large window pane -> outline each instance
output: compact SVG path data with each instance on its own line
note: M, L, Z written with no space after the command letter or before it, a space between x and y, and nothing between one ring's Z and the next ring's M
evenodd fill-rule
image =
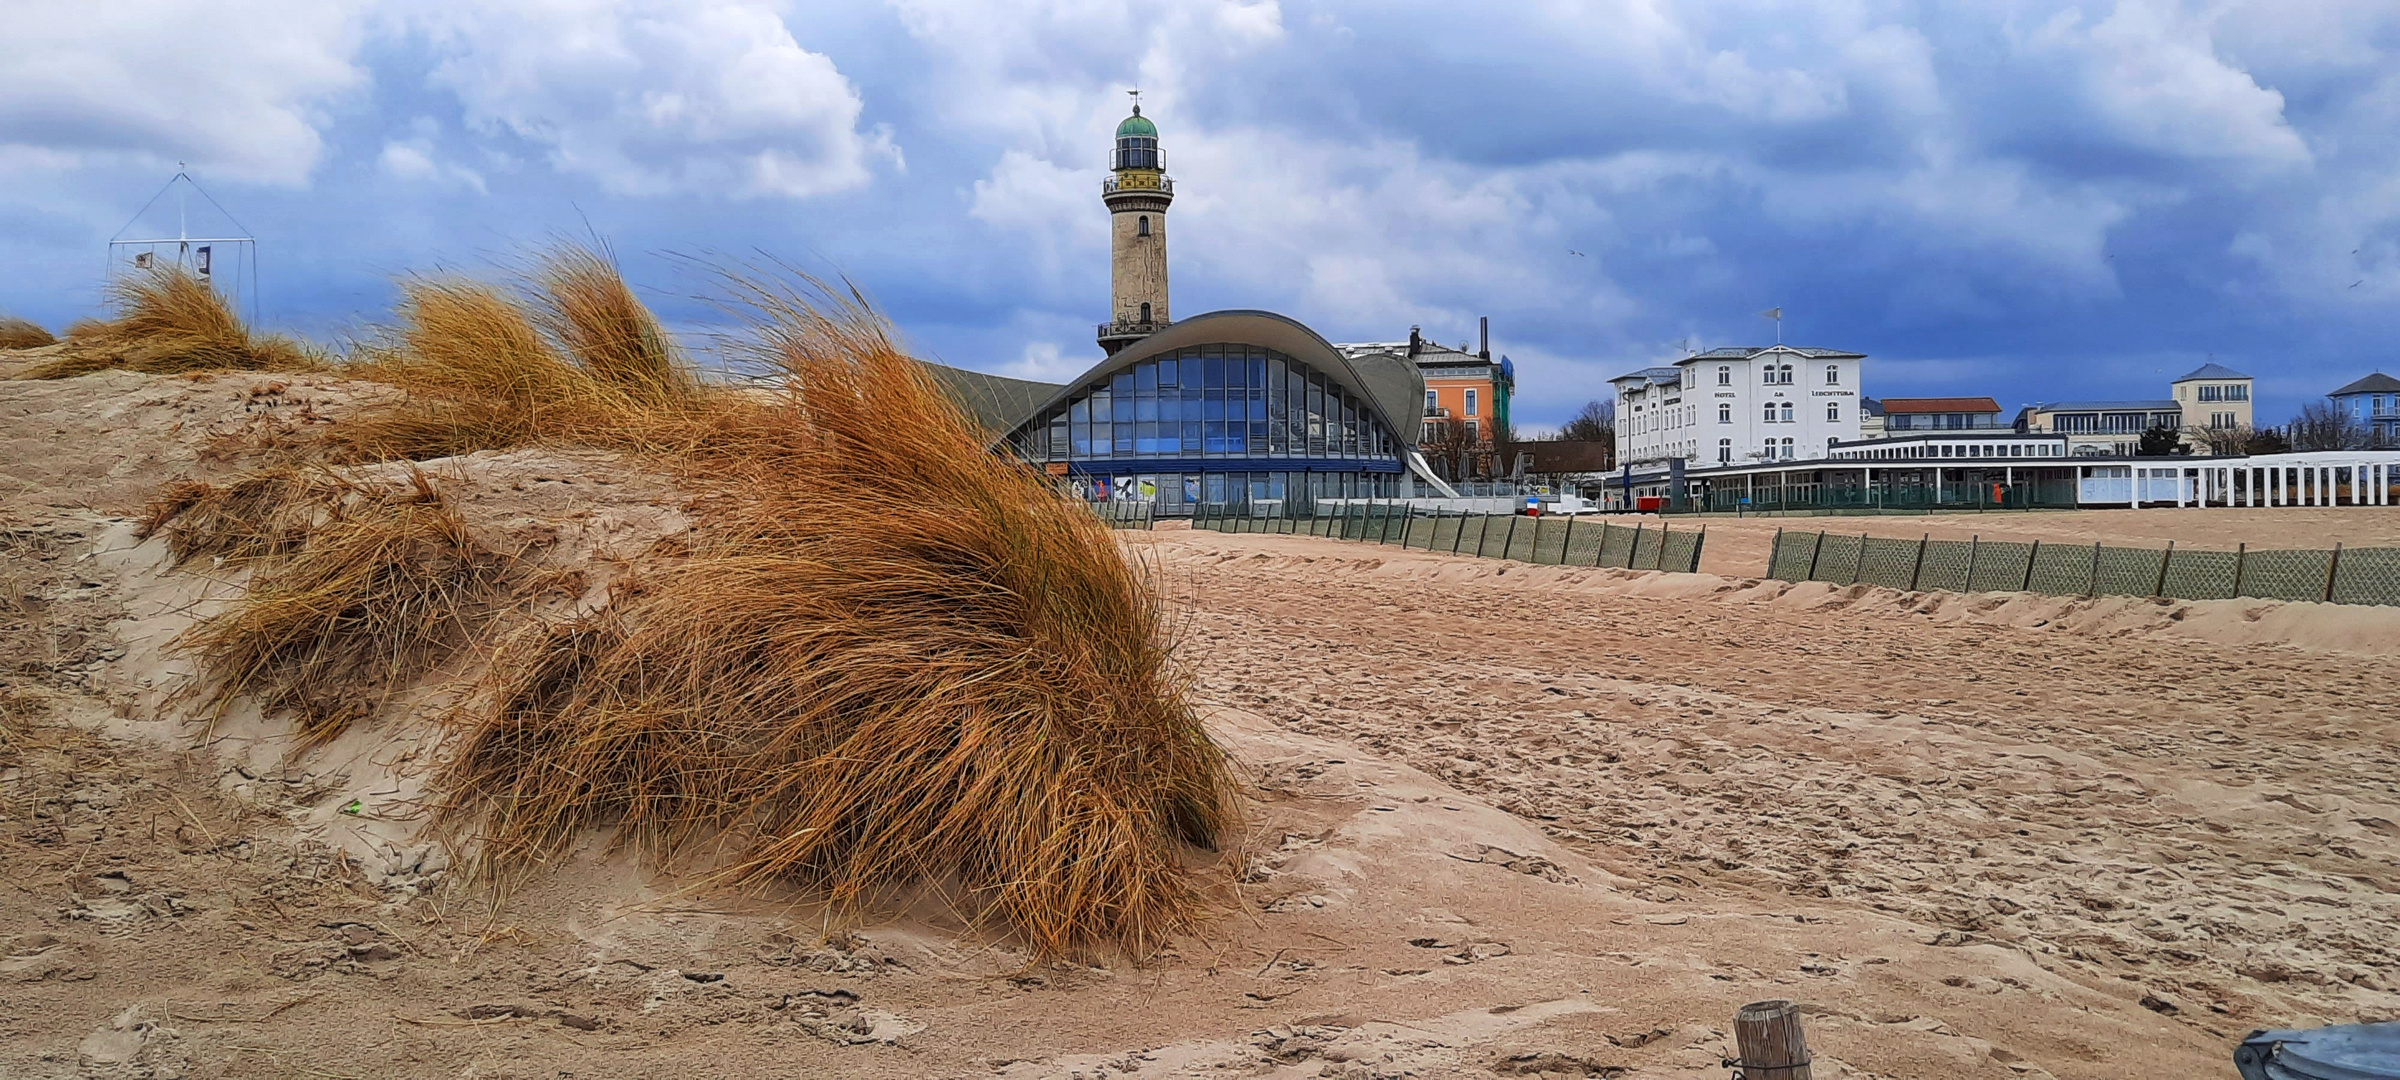
M1157 384L1157 373L1155 361L1144 361L1137 364L1134 369L1134 387L1137 393L1155 391Z
M1221 454L1225 452L1225 423L1221 420L1210 420L1205 423L1206 438L1205 449L1208 454Z
M1188 410L1183 424L1182 453L1191 456L1199 456L1204 452L1203 423L1194 417Z
M1211 389L1207 394L1205 419L1212 421L1221 421L1226 419L1225 397L1222 391Z
M1156 376L1157 385L1164 387L1177 386L1178 361L1174 358L1170 357L1157 361Z
M1092 394L1089 399L1091 410L1092 418L1095 423L1105 423L1111 420L1111 407L1112 395L1105 392Z
M1122 371L1113 376L1111 382L1111 389L1113 393L1122 396L1131 394L1134 388L1133 381L1134 377L1131 371Z

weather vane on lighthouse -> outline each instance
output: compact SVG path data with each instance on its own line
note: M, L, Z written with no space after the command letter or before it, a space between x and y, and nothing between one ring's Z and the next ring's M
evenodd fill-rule
M1137 87L1126 91L1132 99L1132 113L1135 115L1140 115L1140 99L1142 91Z

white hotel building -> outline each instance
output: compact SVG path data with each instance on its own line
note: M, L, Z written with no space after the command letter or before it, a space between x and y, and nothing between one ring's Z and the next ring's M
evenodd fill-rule
M1835 441L1855 442L1861 434L1861 364L1864 354L1831 349L1779 346L1714 348L1666 366L1648 368L1611 380L1618 393L1617 419L1624 461L1633 466L1658 465L1677 457L1698 468L1828 458Z

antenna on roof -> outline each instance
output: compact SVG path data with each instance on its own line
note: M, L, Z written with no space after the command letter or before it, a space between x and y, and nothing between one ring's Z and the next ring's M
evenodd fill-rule
M1138 87L1127 90L1133 101L1132 110L1133 115L1140 116L1140 98L1142 91Z

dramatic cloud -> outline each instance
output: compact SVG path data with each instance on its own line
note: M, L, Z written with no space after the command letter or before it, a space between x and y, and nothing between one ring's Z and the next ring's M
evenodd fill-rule
M381 303L394 269L465 260L589 223L671 307L690 289L649 252L767 252L847 275L889 306L919 347L953 362L1048 379L1086 367L1108 290L1102 180L1109 134L1137 84L1162 131L1179 191L1170 232L1177 313L1246 305L1287 311L1339 340L1468 337L1482 315L1521 369L1522 417L1555 423L1631 366L1771 332L1752 312L1781 305L1792 339L1864 350L1875 393L1987 392L2002 399L2158 395L2173 369L2215 359L2259 374L2270 417L2378 363L2400 308L2400 15L2388 0L2010 0L1968 6L1869 0L1588 0L1571 4L1471 5L1320 0L890 0L882 6L802 7L779 0L366 0L350 5L124 3L32 8L9 27L34 46L0 54L0 214L23 256L0 274L0 303L58 321L84 310L92 246L182 158L259 229L268 290L296 326L327 326Z
M860 132L861 98L827 55L802 48L784 22L783 5L737 0L560 0L514 5L468 2L407 8L407 22L430 37L439 55L428 82L457 96L470 127L538 147L559 171L592 177L611 193L654 196L667 194L809 196L863 186L876 160L900 160L887 131Z
M303 183L322 157L330 100L363 87L369 76L353 61L360 39L357 4L312 0L225 0L204 4L162 2L50 3L12 0L0 15L6 42L0 49L0 151L0 168L27 165L29 151L48 156L38 164L53 169L129 160L152 166L182 160L231 178L286 185Z

